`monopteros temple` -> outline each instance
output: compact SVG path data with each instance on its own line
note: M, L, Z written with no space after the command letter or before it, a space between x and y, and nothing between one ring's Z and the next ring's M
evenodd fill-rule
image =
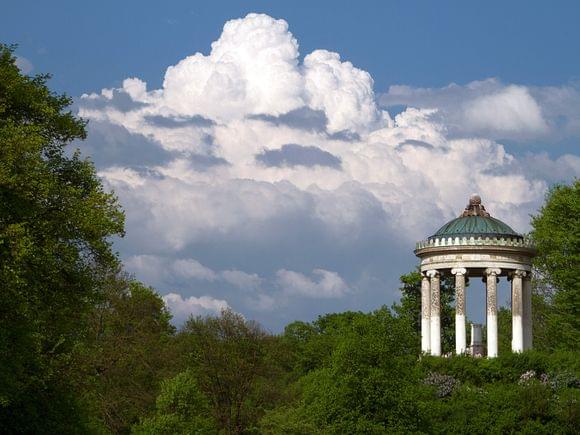
M440 292L440 281L442 276L451 275L455 276L455 296L456 306L455 323L456 341L455 350L457 354L466 353L466 278L481 277L486 285L487 357L496 357L498 352L497 303L497 285L501 277L506 277L511 283L512 331L512 351L519 352L532 348L531 260L535 253L535 249L531 241L515 231L505 223L490 216L481 202L479 195L472 195L466 208L458 218L451 220L426 240L417 243L415 253L421 260L422 285L421 290L422 315L421 322L422 352L437 356L441 355Z

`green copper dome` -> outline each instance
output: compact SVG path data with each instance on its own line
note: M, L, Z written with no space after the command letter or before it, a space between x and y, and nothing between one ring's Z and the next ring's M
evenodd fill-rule
M510 238L523 239L523 236L514 231L512 228L503 222L490 216L481 203L481 198L477 195L472 195L469 203L461 216L449 222L442 227L433 235L428 238L428 240L439 238L471 237Z
M443 226L433 235L429 237L429 240L437 238L460 237L494 237L515 238L522 239L523 237L502 221L491 217L471 216L467 216L454 219Z

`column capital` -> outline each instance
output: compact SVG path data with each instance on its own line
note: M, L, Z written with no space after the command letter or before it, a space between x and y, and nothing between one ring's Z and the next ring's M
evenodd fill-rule
M437 270L429 270L425 272L428 277L431 278L440 276L440 272Z
M497 276L501 274L501 269L499 268L489 268L485 269L485 275L490 276Z
M456 275L466 275L467 271L467 269L465 268L455 268L451 269L451 274Z
M522 269L517 269L510 272L509 275L512 279L513 277L524 278L528 273L528 272Z

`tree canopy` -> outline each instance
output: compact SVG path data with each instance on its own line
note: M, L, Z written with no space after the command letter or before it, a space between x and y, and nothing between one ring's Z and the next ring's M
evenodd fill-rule
M69 354L83 333L83 317L101 290L99 284L104 271L117 267L117 259L111 248L111 236L123 234L124 217L115 196L104 191L91 162L65 150L70 141L85 137L85 123L66 110L71 103L70 98L52 93L47 86L48 75L29 77L20 74L10 47L0 45L0 280L2 287L0 314L0 427L6 427L8 421L17 432L31 430L38 424L38 431L47 431L44 421L64 424L73 417L59 402L70 400L56 391L67 391L65 371Z
M577 277L580 273L580 180L576 180L570 185L556 185L548 192L545 203L537 215L533 217L531 223L533 228L532 235L537 247L538 254L535 260L535 266L539 272L542 284L550 290L544 293L550 298L551 306L545 312L547 317L545 326L549 329L553 346L557 347L580 348L580 281Z

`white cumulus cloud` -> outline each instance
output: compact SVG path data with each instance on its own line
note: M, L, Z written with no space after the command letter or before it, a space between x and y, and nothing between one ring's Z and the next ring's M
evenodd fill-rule
M544 155L510 153L497 138L549 135L554 123L550 113L563 108L562 97L575 102L575 94L570 88L549 104L547 95L528 87L505 85L495 79L439 89L418 89L399 85L377 99L370 74L332 52L320 49L306 54L302 63L296 40L285 21L260 14L253 14L227 22L208 54L195 53L167 68L162 88L151 89L139 78L126 78L121 88L85 94L78 100L79 114L90 121L94 133L80 147L94 155L102 179L117 193L126 212L127 237L117 244L131 272L165 292L179 291L184 306L201 304L199 298L210 295L240 311L254 312L268 327L279 328L282 322L319 315L324 310L367 309L393 301L398 276L414 267L413 242L430 235L448 219L458 216L471 192L480 192L489 211L521 232L529 230L529 214L537 210L552 179L547 174L580 175L577 155L554 158ZM390 110L397 104L410 106L391 117L379 105ZM311 298L319 298L319 304L308 303Z
M222 120L235 119L251 113L284 113L303 105L302 78L296 67L298 62L298 43L289 32L287 23L283 20L276 20L266 15L258 14L251 14L243 19L232 20L227 22L219 39L213 43L209 56L197 53L182 60L177 64L168 68L164 79L162 103L178 115L192 115L196 114Z
M335 132L343 130L362 131L367 131L375 126L381 115L376 105L373 89L373 80L368 72L356 68L349 62L341 62L339 54L323 50L317 50L305 57L304 61L305 79L305 87L310 107L324 111L328 118L328 131Z
M382 106L390 110L399 110L403 107L413 107L423 109L435 109L438 113L437 120L445 124L449 133L453 136L478 136L490 139L511 139L525 144L532 139L553 142L558 142L572 138L577 142L580 138L580 90L577 83L558 86L533 86L517 84L506 84L494 78L471 82L465 85L451 84L441 88L419 88L403 85L393 85L378 98Z
M540 133L546 131L548 127L542 116L540 107L525 87L512 85L492 94L479 96L465 106L465 121L473 128L479 130L492 130L509 133Z

